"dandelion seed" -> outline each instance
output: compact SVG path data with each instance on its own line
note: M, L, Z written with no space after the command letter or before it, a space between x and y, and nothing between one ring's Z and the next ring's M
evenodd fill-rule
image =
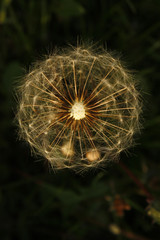
M100 154L98 150L97 149L93 149L91 150L88 152L87 152L86 156L89 161L95 161L99 159L100 159Z
M81 168L93 167L99 164L116 159L121 151L129 147L133 141L133 136L139 129L139 116L141 109L138 93L135 86L135 82L131 74L123 67L121 63L110 54L104 50L98 53L91 48L87 49L84 47L80 47L73 49L66 49L58 55L58 53L39 63L35 64L31 72L25 76L24 81L20 88L20 99L17 117L20 129L20 136L29 143L34 150L48 160L52 167L61 169L62 168L83 167Z
M72 147L70 143L70 142L66 142L63 146L62 144L61 150L64 156L70 157L74 155L73 145Z

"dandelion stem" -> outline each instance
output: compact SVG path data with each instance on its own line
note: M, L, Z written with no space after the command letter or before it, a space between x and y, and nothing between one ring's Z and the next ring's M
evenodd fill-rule
M151 193L147 190L143 183L139 180L137 176L135 176L131 170L121 161L120 160L119 164L121 167L127 174L135 183L142 191L147 198L147 202L151 202L154 198Z

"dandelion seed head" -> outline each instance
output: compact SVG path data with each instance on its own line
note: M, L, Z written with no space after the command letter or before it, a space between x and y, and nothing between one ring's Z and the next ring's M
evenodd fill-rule
M71 115L69 115L75 119L75 120L79 120L85 118L85 108L83 103L81 102L75 102L72 107L70 111L71 111Z
M83 168L92 167L117 159L121 151L126 149L133 144L133 135L140 130L139 119L139 115L141 111L141 105L139 99L139 94L136 88L136 81L128 70L122 66L121 62L103 49L99 51L81 46L76 48L68 48L63 51L55 53L45 60L35 64L30 72L24 77L23 82L19 89L19 103L17 117L19 124L19 131L20 137L28 142L34 151L48 160L52 167L58 169L79 167Z

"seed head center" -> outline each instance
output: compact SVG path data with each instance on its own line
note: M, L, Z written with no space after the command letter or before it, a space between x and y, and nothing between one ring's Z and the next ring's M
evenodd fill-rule
M71 113L71 118L72 116L75 120L79 120L84 118L85 116L85 108L83 103L81 102L75 102L72 107L70 111Z

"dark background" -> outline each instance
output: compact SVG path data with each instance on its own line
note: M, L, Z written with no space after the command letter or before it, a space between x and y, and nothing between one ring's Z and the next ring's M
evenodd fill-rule
M131 239L136 240L160 240L160 123L160 19L160 0L143 0L139 1L129 0L36 0L0 0L0 114L1 118L0 125L0 239L5 240L59 239L70 240L94 239L121 240ZM18 140L16 124L14 120L17 103L14 91L15 87L20 81L32 62L54 51L54 47L63 47L70 43L75 45L81 41L89 40L102 45L109 50L119 52L122 60L126 62L128 67L136 73L136 77L139 81L143 99L143 128L141 134L136 140L137 144L126 153L121 154L121 161L101 169L93 170L79 175L69 170L65 170L54 172L50 171L44 160L31 155L29 146L25 143Z

